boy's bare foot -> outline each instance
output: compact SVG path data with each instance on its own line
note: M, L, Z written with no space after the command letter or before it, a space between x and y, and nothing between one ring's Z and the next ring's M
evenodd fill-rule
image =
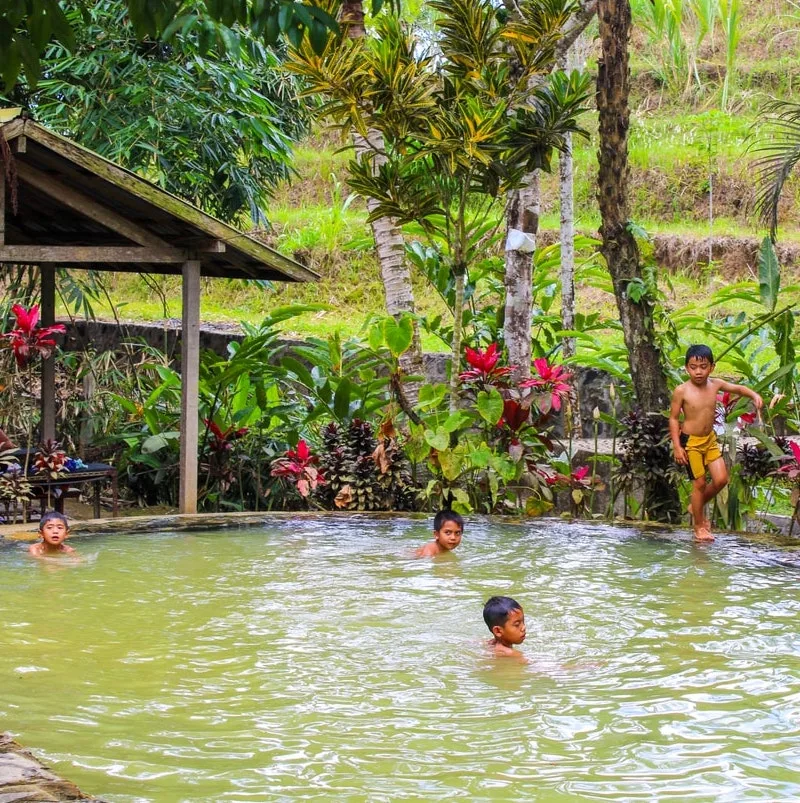
M708 542L712 542L716 539L707 527L701 526L695 530L695 540L700 541Z
M705 529L710 531L711 527L711 523L709 519L704 516L700 526ZM694 525L694 518L692 513L691 504L687 508L687 512L689 519L690 524Z

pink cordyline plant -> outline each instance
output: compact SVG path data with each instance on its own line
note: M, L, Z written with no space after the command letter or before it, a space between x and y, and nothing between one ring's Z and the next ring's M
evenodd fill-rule
M507 377L513 372L513 367L497 366L500 357L497 344L492 342L485 350L466 348L465 353L466 360L471 368L459 374L460 381L467 383L478 383L486 385L490 384L500 386L507 384Z
M295 483L299 493L303 498L307 498L320 485L326 484L323 474L316 466L319 461L319 457L312 454L306 442L300 439L296 449L289 449L284 456L273 461L271 475L275 477L284 477Z
M546 358L538 358L533 361L533 365L538 375L520 383L520 389L532 389L539 397L538 406L544 415L552 410L558 411L561 409L562 399L571 391L567 380L571 379L571 374L560 365L551 365Z
M39 305L34 305L28 310L16 303L11 309L16 318L16 328L1 336L9 341L19 368L26 368L35 356L40 356L44 359L50 357L56 347L56 343L52 336L63 333L67 330L63 324L58 324L46 327L37 327L39 316Z
M793 458L783 458L791 461L784 464L778 470L779 474L791 482L797 482L800 478L800 446L795 441L789 440L789 446L791 450Z

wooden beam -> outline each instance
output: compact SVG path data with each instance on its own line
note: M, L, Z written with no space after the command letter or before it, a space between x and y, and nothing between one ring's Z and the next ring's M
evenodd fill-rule
M56 425L55 357L52 355L42 361L41 378L41 409L40 436L43 443L49 440L56 440ZM51 264L41 264L40 268L41 284L41 326L49 326L55 324L55 266ZM28 444L29 448L33 448L34 444Z
M34 264L51 263L59 265L74 263L178 263L186 261L187 252L179 249L133 247L60 246L2 245L0 249L0 263Z
M4 137L9 142L24 132L25 120L17 118L10 122L1 126L0 131Z
M108 208L20 160L16 167L19 178L25 183L52 197L60 203L142 246L164 249L172 249L170 243Z
M253 259L282 273L288 281L316 281L320 275L267 246L206 214L190 204L166 192L145 179L52 132L30 120L25 120L24 132L30 139L67 159L98 177L122 189L185 222L194 226L205 235L225 242L229 248L242 252Z
M17 154L22 154L27 152L27 139L25 135L21 135L14 139L12 145L12 150Z
M182 305L181 369L182 392L181 399L180 448L179 468L180 472L179 507L180 513L196 513L198 488L199 380L199 339L201 272L201 262L191 259L183 264Z
M198 250L201 252L206 253L226 253L226 245L223 241L219 240L212 240Z

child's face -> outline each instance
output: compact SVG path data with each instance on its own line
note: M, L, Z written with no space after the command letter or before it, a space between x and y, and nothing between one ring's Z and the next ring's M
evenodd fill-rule
M714 364L704 358L691 357L686 364L686 369L691 381L697 385L704 385L714 368Z
M66 524L62 521L55 519L50 519L39 529L44 542L51 546L57 546L64 542L68 536L69 532Z
M446 521L439 530L434 530L434 536L435 540L443 549L450 550L454 549L461 543L462 535L462 529L455 521Z
M511 612L503 625L497 625L492 628L492 632L496 640L506 646L520 644L526 639L526 629L524 613L521 609L516 609Z

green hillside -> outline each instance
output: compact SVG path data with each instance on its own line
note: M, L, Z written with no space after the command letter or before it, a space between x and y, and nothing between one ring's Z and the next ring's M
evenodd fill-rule
M667 291L672 304L702 297L712 287L721 265L701 263L690 243L699 238L713 237L725 258L726 238L761 237L765 233L754 212L753 154L747 150L760 130L759 109L770 97L790 98L800 79L800 9L787 0L743 0L740 7L739 42L731 78L728 111L720 110L726 60L725 39L719 24L698 50L695 78L689 84L669 70L666 43L637 26L632 43L632 85L630 149L630 209L632 219L649 234L666 236L657 252L666 264L681 266ZM343 143L321 130L295 151L295 179L279 188L268 211L272 228L258 233L265 241L321 273L320 283L306 286L286 285L267 290L238 284L228 287L209 281L203 304L204 321L256 320L273 306L298 301L329 303L331 309L292 323L292 332L325 334L336 329L355 334L369 314L383 311L383 293L362 201L351 196L346 183L348 155ZM590 234L596 232L599 218L595 196L596 165L595 116L589 113L584 122L592 137L575 142L575 197L578 230ZM177 316L180 295L169 278L163 285L163 298L176 299L165 306L137 277L119 276L111 292L115 300L129 300L120 310L122 317L153 319ZM783 200L781 242L800 246L800 182L796 177L788 182ZM559 227L557 175L543 179L543 237ZM579 304L585 309L612 310L612 299L594 290L579 291ZM419 310L428 313L443 307L421 277L416 279ZM587 70L595 70L596 46L590 30ZM430 348L440 348L436 341L425 343Z

